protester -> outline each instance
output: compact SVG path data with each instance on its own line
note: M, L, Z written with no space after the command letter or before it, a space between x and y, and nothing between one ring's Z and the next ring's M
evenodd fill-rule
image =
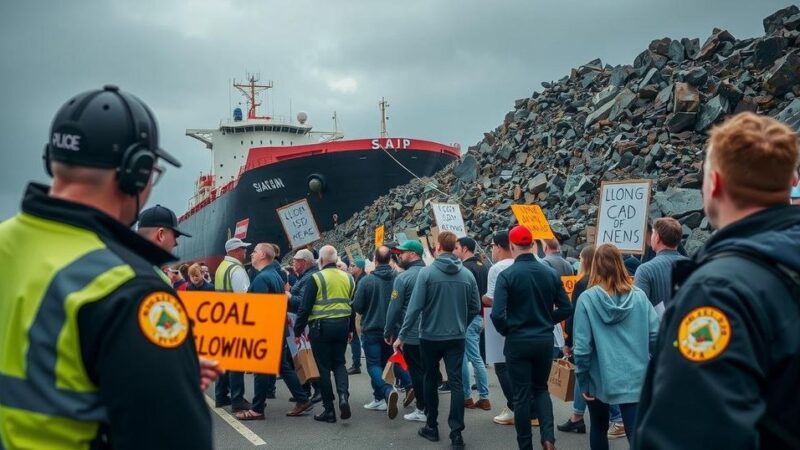
M225 246L226 256L217 268L214 286L217 291L246 293L250 285L250 281L243 265L246 257L246 249L252 244L244 242L238 238L233 238L226 241ZM230 404L234 412L252 410L252 405L245 400L244 374L240 372L228 372L219 378L215 384L215 406L219 408Z
M180 271L178 267L174 267L170 266L167 274L173 289L178 290L178 288L186 282L182 276Z
M265 243L258 243L251 253L251 263L257 273L247 292L269 294L284 294L284 283L279 273L280 267L273 264L275 256L273 244ZM294 408L286 413L287 416L296 417L313 408L313 404L304 390L292 365L290 352L287 344L284 339L279 370L280 375L296 402ZM255 373L254 378L254 395L252 409L235 413L238 420L263 420L268 393L272 390L274 394L274 376ZM288 328L283 336L288 336Z
M0 447L12 449L88 448L92 445L126 448L212 448L212 422L201 391L210 380L205 369L198 377L199 364L192 331L183 304L153 269L175 259L171 254L130 230L164 168L158 165L161 159L179 168L179 162L158 147L158 129L153 115L143 102L111 85L75 96L60 108L52 123L44 155L46 171L53 177L52 187L30 182L25 192L20 213L0 224L0 278L3 291L0 307ZM161 340L152 315L142 314L151 308L169 311L164 320L172 325L165 333L169 344Z
M661 318L672 297L672 268L675 262L689 259L677 251L682 235L682 225L676 220L672 218L661 218L654 221L650 247L656 252L656 256L646 263L642 264L636 269L634 284L643 291L655 308Z
M361 315L362 345L366 357L367 367L373 390L373 400L363 407L368 410L387 411L388 418L393 419L397 416L399 395L396 389L383 379L383 372L393 349L385 342L383 336L386 323L388 305L391 300L396 273L390 268L391 250L385 246L381 246L375 251L374 260L376 264L375 270L363 279L356 291L353 309L356 313ZM409 375L403 372L403 386L411 386L411 381Z
M213 284L207 282L203 276L202 270L199 264L195 263L188 267L188 273L190 281L187 285L186 291L215 291Z
M425 374L424 387L425 403L427 410L426 424L417 434L431 441L439 441L437 375L439 362L444 359L449 384L452 390L448 422L451 430L450 434L451 444L454 449L463 449L464 409L463 389L461 380L464 351L464 342L467 326L480 311L480 298L476 281L468 270L464 270L460 260L453 253L457 239L454 233L446 231L439 234L435 253L437 257L432 265L420 270L399 335L393 347L400 350L411 332L411 328L419 319L420 347Z
M510 249L508 237L508 231L498 231L493 234L492 239L491 250L492 258L495 263L489 268L487 279L487 291L482 300L483 305L487 307L492 307L495 294L496 281L499 274L513 264L514 259ZM493 417L493 422L502 425L514 425L513 402L513 391L508 373L506 362L495 363L495 371L504 396L506 400L506 405L498 416Z
M348 371L348 375L361 374L362 343L357 329L353 332L353 337L350 343L352 364ZM356 282L356 290L360 282L365 276L366 261L362 258L354 258L354 262L349 266L350 272Z
M408 240L393 249L398 255L398 264L404 270L395 278L390 302L388 306L384 337L387 343L391 345L399 334L405 313L408 307L419 272L426 266L421 259L424 251L420 241ZM424 391L424 370L419 343L419 317L416 322L411 326L402 350L405 359L408 365L413 387L410 391L408 389L402 406L407 407L416 399L416 407L414 412L404 415L404 420L426 422L426 409Z
M555 441L552 405L548 392L547 383L551 366L553 342L553 325L568 317L573 310L561 281L552 269L538 261L532 253L533 238L531 233L526 227L516 226L509 233L511 252L515 259L514 263L499 274L495 288L491 318L498 332L505 337L504 351L514 394L514 411L518 445L520 449L532 449L531 414L531 399L534 399L540 422L541 443L543 449L553 449Z
M292 313L297 314L303 299L305 290L312 276L320 270L311 251L307 249L299 249L293 256L293 266L297 279L287 294L289 298L288 307L288 311ZM308 382L303 387L310 396L313 403L318 403L322 401L322 395L317 382ZM311 395L313 386L314 395ZM299 399L293 399L295 402Z
M488 377L486 369L486 364L480 352L480 337L484 327L482 314L478 314L467 327L465 341L465 353L462 372L462 381L465 400L464 407L472 409L477 408L488 411L492 409L489 398ZM474 239L467 237L462 237L457 240L454 251L454 255L461 259L463 266L473 274L477 283L480 296L485 295L487 289L488 267L481 262L479 258L475 255L476 243ZM472 365L479 397L476 403L471 397L469 370L469 363Z
M632 446L636 449L779 449L798 448L800 424L797 396L800 354L800 301L800 287L796 281L800 269L800 209L789 204L790 188L798 166L798 138L794 130L771 118L742 112L711 131L703 169L703 205L709 223L717 230L687 264L676 267L672 282L680 287L664 317L657 347L648 370L639 407L637 437Z
M210 269L209 268L206 264L201 262L200 264L203 277L207 282L211 283L213 277L210 273Z
M304 288L302 300L294 327L295 338L298 343L308 323L310 328L309 335L312 345L312 351L320 373L319 387L321 392L324 410L321 414L313 416L315 420L334 424L337 420L333 405L334 397L331 381L331 372L335 379L339 402L340 419L349 419L351 415L349 400L349 384L345 360L345 350L354 330L354 315L351 305L356 284L350 275L336 268L338 257L336 249L327 244L320 249L320 263L323 269L312 275Z
M273 260L271 264L274 268L275 272L279 275L285 288L288 282L288 275L286 271L284 271L280 263L280 259L281 253L280 246L274 243L268 243L273 248L274 256Z
M559 279L564 276L571 276L575 274L573 266L562 256L560 244L557 239L549 239L544 241L543 240L545 256L541 261L552 268L555 272ZM562 356L561 352L564 345L564 334L560 323L554 326L554 338L553 358L558 358Z
M576 380L588 405L591 421L589 429L591 450L609 449L607 435L609 420L609 404L618 404L629 442L635 442L635 423L636 409L648 361L650 349L656 341L659 322L657 313L643 292L631 284L619 250L611 244L603 244L597 248L593 259L590 288L580 295L580 300L576 306L574 324L574 354Z
M179 229L176 214L171 210L158 204L153 207L144 210L139 214L137 229L137 233L167 252L171 252L179 245L177 240L180 236L191 237L191 235Z

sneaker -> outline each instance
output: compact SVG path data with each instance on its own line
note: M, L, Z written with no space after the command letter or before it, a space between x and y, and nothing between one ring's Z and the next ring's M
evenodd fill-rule
M426 425L424 427L418 430L418 435L430 441L435 442L439 441L439 433L437 428L432 428Z
M621 438L626 437L626 432L623 423L615 422L610 422L609 429L607 435L608 439L617 439Z
M446 381L439 386L438 391L439 394L446 394L451 392L449 391L451 391L448 383Z
M499 415L493 418L493 422L502 425L514 425L514 413L506 406Z
M398 409L397 405L399 398L399 394L397 390L393 389L390 393L388 397L387 414L390 419L395 419L398 413Z
M407 414L404 415L404 419L410 421L426 422L426 416L424 412L418 409L415 409L415 411L411 413Z
M582 418L578 421L574 422L569 417L565 423L557 426L557 430L564 432L573 432L581 434L586 434L586 427L585 422Z
M385 401L385 400L373 400L373 401L365 405L364 406L365 409L377 411L385 411L389 408L388 407Z
M460 432L455 432L451 437L451 449L454 450L464 450L465 448L465 444L463 440L463 438Z

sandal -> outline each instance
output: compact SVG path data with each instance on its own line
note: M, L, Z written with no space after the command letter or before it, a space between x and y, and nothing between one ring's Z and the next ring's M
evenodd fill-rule
M244 411L240 411L235 413L236 418L241 421L264 420L266 415L260 414L252 410L246 410Z

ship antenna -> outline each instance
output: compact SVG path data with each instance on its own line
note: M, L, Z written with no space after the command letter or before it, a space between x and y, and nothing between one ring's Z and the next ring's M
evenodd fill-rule
M248 119L271 119L271 116L257 116L257 107L262 105L256 101L256 93L273 88L273 82L269 80L268 84L258 84L258 76L249 74L247 76L248 80L247 84L238 83L234 80L233 86L239 90L247 99L248 103Z
M335 136L338 132L338 117L336 111L334 111L333 114L332 119L334 122L334 134Z
M380 109L381 113L381 119L380 138L387 138L388 136L386 124L388 118L386 115L386 109L390 106L383 96L379 104Z

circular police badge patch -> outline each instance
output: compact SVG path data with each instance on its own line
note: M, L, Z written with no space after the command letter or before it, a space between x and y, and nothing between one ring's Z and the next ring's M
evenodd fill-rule
M156 292L147 296L140 304L138 315L139 326L143 334L155 345L166 348L174 348L182 344L187 339L189 328L189 323L187 315L181 302L172 294L165 292Z
M731 330L728 318L721 310L713 307L700 307L689 312L681 321L678 332L678 347L681 354L690 361L701 362L710 360L724 352L730 342Z

